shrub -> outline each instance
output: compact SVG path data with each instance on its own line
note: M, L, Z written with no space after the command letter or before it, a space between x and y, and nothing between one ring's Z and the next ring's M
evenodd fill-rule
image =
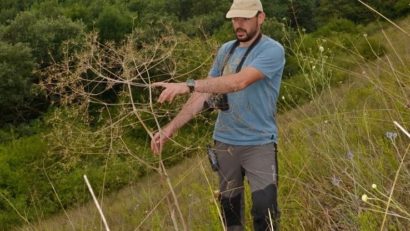
M0 183L0 229L4 230L9 228L16 223L23 223L23 218L28 220L35 215L35 205L41 198L36 197L50 190L49 186L42 173L42 161L46 152L46 145L43 141L40 135L35 135L30 137L14 140L5 144L0 145L0 179L2 179ZM50 205L43 204L43 209ZM19 216L17 212L21 214Z
M332 36L336 34L341 33L355 34L359 32L357 27L355 23L347 19L343 18L333 18L335 19L331 19L328 23L321 27L316 31L313 34L317 36Z
M132 29L132 16L125 10L121 10L115 6L107 6L103 8L103 11L99 15L95 24L99 33L99 37L101 42L112 41L119 42L125 39L125 35L131 33Z
M384 45L381 42L381 41L375 38L367 38L364 40L360 41L357 47L359 53L364 59L369 60L374 60L381 57L382 56L386 53L386 49Z
M31 96L32 79L32 73L35 67L34 59L31 54L31 49L22 43L17 43L14 45L0 41L0 108L2 108L0 115L0 127L6 122L15 121L19 119L19 112L26 103L27 98Z
M21 12L4 30L3 39L13 44L19 43L27 43L32 49L32 54L36 59L36 61L42 68L56 61L60 61L63 56L63 46L65 41L72 39L78 39L82 38L84 27L82 23L72 21L64 16L60 16L57 18L47 18L43 16L39 16L31 12Z

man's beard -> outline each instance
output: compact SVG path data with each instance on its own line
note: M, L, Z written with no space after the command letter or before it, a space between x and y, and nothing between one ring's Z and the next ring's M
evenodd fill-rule
M249 32L241 28L237 28L235 31L235 33L236 37L239 42L247 42L251 40L257 35L257 31L256 30L252 31ZM238 31L243 32L247 35L245 37L241 38L238 37L237 32L240 32Z

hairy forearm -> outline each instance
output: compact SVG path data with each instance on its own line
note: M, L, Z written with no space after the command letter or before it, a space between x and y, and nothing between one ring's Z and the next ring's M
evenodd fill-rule
M226 93L239 91L246 87L245 83L240 79L235 77L235 74L231 75L228 75L215 78L208 78L200 80L196 80L195 85L195 91L197 92L210 93Z
M226 75L214 78L210 77L205 79L195 81L195 92L212 93L227 93L240 91L256 81L263 79L264 75L258 70L254 68L246 68L241 71L237 73L233 74Z
M172 134L174 133L180 128L188 122L197 114L203 109L203 105L206 99L209 98L210 94L196 92L192 94L192 95L184 105L181 110L176 116L165 128L170 129L170 130Z

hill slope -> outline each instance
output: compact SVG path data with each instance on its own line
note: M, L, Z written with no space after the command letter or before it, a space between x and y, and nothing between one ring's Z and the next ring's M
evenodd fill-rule
M382 227L392 230L410 230L410 203L408 196L410 177L409 167L410 138L394 126L393 120L410 129L410 69L407 64L410 60L410 37L396 28L392 26L378 35L388 50L386 55L367 63L359 64L352 69L342 71L351 76L337 88L326 88L310 102L278 116L281 137L279 147L280 188L279 197L282 214L282 230L376 230ZM168 173L184 219L179 217L172 195L165 178L157 175L148 176L138 183L103 199L103 209L111 230L173 230L176 226L182 229L184 223L191 230L222 230L213 191L217 186L217 177L210 171L204 151L200 149L193 157L174 167ZM33 226L21 228L20 230L104 230L96 207L91 203L77 209L71 209L65 213ZM324 64L323 69L316 69L323 74L330 74L339 67ZM410 32L410 20L406 19L399 24L405 31ZM246 205L249 210L250 204L248 196ZM248 214L247 219L249 228L251 219Z

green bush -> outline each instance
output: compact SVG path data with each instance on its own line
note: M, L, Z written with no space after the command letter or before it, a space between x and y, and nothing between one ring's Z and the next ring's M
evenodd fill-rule
M24 221L16 212L20 213L27 221L35 215L36 200L42 200L36 196L43 194L50 189L42 173L42 161L46 152L46 145L43 141L40 135L33 136L16 140L0 145L0 229L6 230L13 226L16 222L20 223Z
M408 14L410 11L409 2L406 0L398 0L394 5L394 12L396 12L396 14L401 16L404 15Z
M330 20L329 19L328 23L319 28L313 34L316 36L331 36L336 35L339 33L357 34L359 32L358 27L355 23L347 19L343 18L335 18Z
M0 106L1 110L0 115L0 127L6 122L12 122L20 119L19 116L21 110L26 103L27 98L31 96L32 78L32 73L35 67L35 63L31 53L31 49L22 43L11 44L0 41Z
M108 41L112 41L119 42L123 40L127 34L131 33L133 24L132 17L133 16L123 9L122 10L115 6L105 6L102 11L99 15L97 19L95 24L99 33L99 37L102 42Z
M15 17L20 11L28 9L35 1L35 0L16 1L14 0L4 0L0 1L0 24L8 24L10 20L11 22Z
M11 142L11 141L22 138L36 135L46 130L46 128L44 124L41 120L34 120L29 123L23 123L16 126L11 124L6 125L0 129L0 144L5 143Z
M60 16L56 18L47 18L42 16L38 16L34 13L30 12L21 13L5 28L3 38L4 40L14 44L19 42L28 44L32 49L32 54L36 59L36 61L40 67L44 67L61 60L64 54L63 52L64 42L71 39L81 39L83 35L83 24L78 22L74 22L64 16Z
M82 118L75 117L70 111L63 112L57 109L56 112L51 112L46 121L51 122L49 129L38 134L25 137L24 127L20 129L15 136L5 140L0 146L0 230L7 230L19 224L43 219L65 208L88 201L91 197L84 183L83 175L87 175L92 184L96 194L102 193L107 194L116 191L125 185L135 181L147 172L146 166L130 155L122 142L111 135L110 130L106 133L94 132L96 128L86 127ZM150 153L146 154L148 150L141 141L137 144L135 139L127 138L124 133L124 140L129 149L135 154L151 163L156 160ZM174 163L181 159L181 155L175 156L171 149L168 156L173 157L168 163ZM2 135L15 134L3 130ZM113 138L113 144L109 141ZM21 133L21 138L17 135Z
M360 41L357 48L359 53L364 59L369 60L374 60L381 57L382 56L386 53L386 47L383 45L381 41L375 38L370 37Z

